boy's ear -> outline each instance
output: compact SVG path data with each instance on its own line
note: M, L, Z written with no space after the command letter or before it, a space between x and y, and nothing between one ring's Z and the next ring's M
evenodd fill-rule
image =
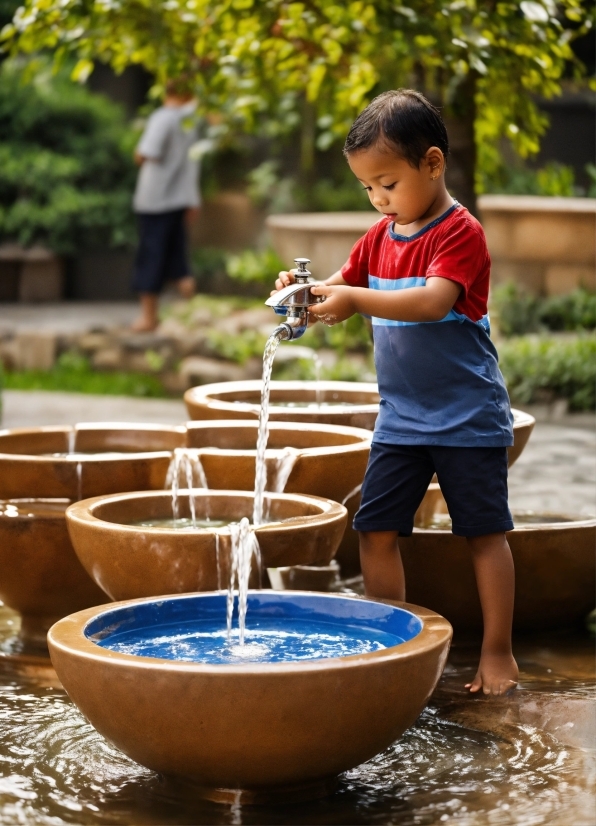
M431 180L437 180L445 170L445 159L441 150L437 146L432 146L426 151L424 158L424 163L429 172Z

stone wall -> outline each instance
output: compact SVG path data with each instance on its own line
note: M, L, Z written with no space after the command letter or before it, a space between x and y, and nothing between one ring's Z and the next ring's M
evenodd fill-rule
M567 293L581 286L596 290L596 199L580 198L553 198L529 196L486 195L479 198L479 207L493 263L493 283L514 281L539 294L552 295ZM311 258L311 269L316 278L327 278L345 262L353 245L380 216L372 210L367 212L315 213L269 216L267 224L274 248L283 260L291 262L296 256Z

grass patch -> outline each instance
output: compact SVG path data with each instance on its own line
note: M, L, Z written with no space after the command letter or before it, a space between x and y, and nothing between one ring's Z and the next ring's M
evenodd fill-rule
M110 395L159 398L167 395L161 381L157 377L141 373L121 372L94 372L85 356L65 352L59 359L55 367L47 371L35 370L11 371L4 374L3 384L6 389L23 390L37 390L75 392L102 395Z

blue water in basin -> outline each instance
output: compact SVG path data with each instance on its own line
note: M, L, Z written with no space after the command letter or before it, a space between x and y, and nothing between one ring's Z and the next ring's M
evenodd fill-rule
M267 591L249 593L245 645L240 647L236 627L228 644L226 635L224 594L183 595L107 610L89 622L84 634L97 645L113 651L139 656L181 661L214 664L275 663L334 658L369 653L398 645L416 636L422 628L422 621L409 611L380 603L319 594L298 594Z

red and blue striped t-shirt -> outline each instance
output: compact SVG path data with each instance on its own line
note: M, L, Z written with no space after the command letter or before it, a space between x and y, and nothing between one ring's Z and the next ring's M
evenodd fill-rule
M465 208L456 203L442 215L410 237L396 234L389 220L381 219L355 245L341 273L347 284L381 290L397 290L426 284L427 277L443 277L461 284L461 292L452 310L439 322L407 322L373 317L375 358L381 403L374 436L374 441L398 444L420 444L454 446L508 446L513 443L511 410L496 351L489 337L490 329L487 309L490 269L490 259L482 226Z

